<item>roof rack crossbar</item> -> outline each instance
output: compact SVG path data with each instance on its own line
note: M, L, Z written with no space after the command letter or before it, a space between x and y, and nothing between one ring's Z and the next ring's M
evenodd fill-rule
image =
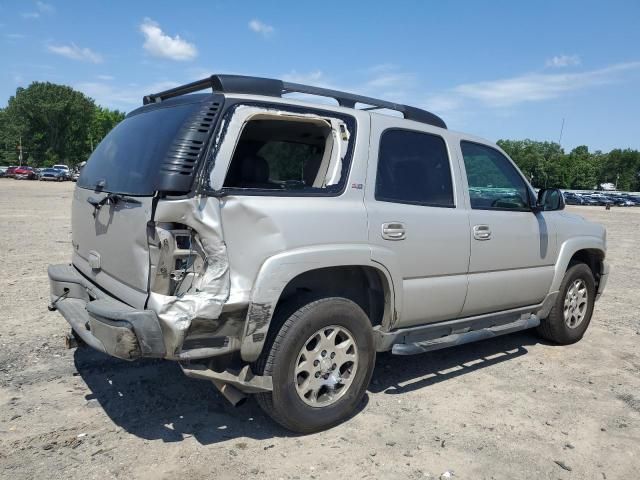
M213 92L252 94L279 97L285 94L296 93L307 94L332 98L341 106L355 109L356 103L367 105L362 110L388 109L400 112L407 119L429 124L442 128L447 128L445 122L438 116L428 111L410 106L331 89L272 79L237 75L213 75L204 79L193 82L157 93L145 96L143 100L143 104L157 103L167 99L211 88Z

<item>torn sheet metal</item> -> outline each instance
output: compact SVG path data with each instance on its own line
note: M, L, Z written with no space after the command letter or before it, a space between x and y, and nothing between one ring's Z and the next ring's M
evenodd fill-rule
M245 105L240 105L234 109L232 117L223 120L216 142L216 160L209 178L209 187L213 190L220 190L224 183L225 176L243 129L249 121L263 119L278 119L290 121L322 122L331 128L333 143L329 168L323 186L324 187L339 183L342 171L342 162L347 153L350 135L347 126L343 121L336 118L307 113L296 113L283 110Z
M168 358L178 356L186 333L194 318L215 320L219 317L223 306L229 296L229 267L226 248L222 235L219 199L212 197L197 197L188 199L159 201L156 209L155 218L156 223L166 223L175 222L192 228L197 241L205 256L202 271L194 277L188 289L183 294L170 296L151 292L149 298L147 307L157 312L164 335Z

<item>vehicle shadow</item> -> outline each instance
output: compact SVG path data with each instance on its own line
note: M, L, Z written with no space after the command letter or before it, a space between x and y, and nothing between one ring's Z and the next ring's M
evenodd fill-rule
M133 435L150 440L160 439L166 442L177 442L192 435L200 444L209 444L240 437L260 439L290 435L261 412L255 401L250 401L240 408L233 407L221 395L212 383L187 377L182 372L177 363L163 360L144 360L128 362L113 358L88 348L77 348L74 358L76 369L92 392L85 399L91 400L95 399L114 423Z
M538 337L531 331L524 331L477 342L413 356L398 356L387 353L378 354L375 369L369 389L371 393L400 394L419 389L507 361L515 359L528 353L527 346L545 342Z
M251 399L239 409L231 406L211 383L186 377L175 362L159 360L144 360L128 362L114 358L88 348L78 348L74 354L75 367L91 391L85 398L89 401L96 401L114 423L129 433L148 440L160 439L166 442L178 442L191 436L204 445L246 437L261 440L277 437L291 437L297 435L279 426L263 413L255 401ZM475 343L410 357L395 356L388 353L378 354L375 370L368 391L372 393L401 394L419 389L525 355L529 351L524 347L541 342L533 333L522 332ZM366 395L353 417L365 408L370 398Z
M235 439L248 438L261 440L279 437L293 437L297 435L281 427L264 414L254 399L250 398L243 406L235 408L223 397L211 382L186 377L176 362L159 360L144 360L129 362L117 359L88 348L77 348L74 354L74 361L77 371L92 392L84 397L89 403L102 408L115 424L129 433L148 440L162 440L166 442L178 442L193 436L199 443L206 445ZM367 394L353 415L358 414L369 403Z

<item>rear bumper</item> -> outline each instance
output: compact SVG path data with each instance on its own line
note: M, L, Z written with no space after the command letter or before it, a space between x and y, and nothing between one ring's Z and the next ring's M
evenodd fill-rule
M150 310L137 310L106 294L83 276L71 265L50 265L48 271L50 286L50 296L52 309L57 309L81 339L95 349L121 359L130 360L142 357L163 358L166 354L165 346L159 320L155 312Z

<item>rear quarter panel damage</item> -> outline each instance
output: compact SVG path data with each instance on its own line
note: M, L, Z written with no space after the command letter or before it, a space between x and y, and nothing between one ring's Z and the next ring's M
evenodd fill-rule
M165 340L167 355L171 359L179 354L187 331L195 318L214 320L219 318L223 307L229 296L230 285L229 274L229 265L226 246L222 237L219 199L209 197L195 197L181 200L159 200L154 219L158 223L179 223L193 228L200 241L206 256L204 269L201 275L197 276L194 283L187 292L179 296L164 295L152 292L149 297L147 307L155 311L159 317Z

